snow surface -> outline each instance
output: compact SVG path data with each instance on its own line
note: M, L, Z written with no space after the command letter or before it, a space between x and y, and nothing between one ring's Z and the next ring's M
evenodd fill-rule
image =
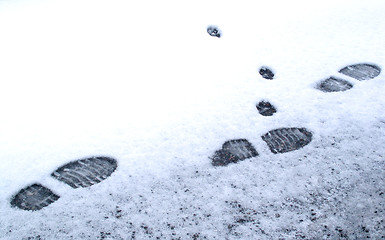
M384 70L385 34L385 1L270 1L145 1L57 0L21 1L1 0L0 8L0 239L287 239L342 239L385 238L385 147L385 78L383 72L374 79L361 82L337 73L342 67L357 63L374 63ZM88 188L74 189L50 177L51 172L69 161L95 155L110 156L118 160L118 169L106 180ZM296 151L280 154L272 154L260 137L270 130L283 127L305 127L314 135L310 144ZM37 181L61 196L59 200L39 211L32 212L11 208L10 199L22 188ZM247 138L259 153L257 157L224 167L212 167L209 158L226 140ZM331 76L335 76L350 81L355 87L345 92L327 93L315 89L316 83ZM260 116L255 106L260 100L267 100L277 108L277 113L270 117ZM270 66L277 76L270 82L257 73L260 66ZM208 36L205 28L210 25L217 25L223 33L221 39Z

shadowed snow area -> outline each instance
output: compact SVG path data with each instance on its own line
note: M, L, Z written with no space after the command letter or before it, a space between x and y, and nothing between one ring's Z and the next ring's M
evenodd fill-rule
M57 0L19 1L2 0L0 8L0 239L362 239L366 238L379 239L385 237L385 82L384 69L385 35L384 2L379 0L357 1L350 0L313 2L293 1L244 1L229 3L222 1L142 1ZM270 117L261 115L255 105L262 100L273 104L277 111ZM213 166L211 157L222 147L227 158L225 164ZM316 89L321 81L331 77L344 81L329 83L327 92ZM290 133L270 132L277 129L306 130L306 134L294 136ZM263 66L275 73L271 80L266 80L259 72ZM218 26L220 37L211 37L207 31L208 26ZM265 141L261 138L269 132L281 138ZM340 85L346 81L353 87L345 91ZM88 163L94 156L102 156L97 163ZM247 150L252 152L245 157L238 157Z

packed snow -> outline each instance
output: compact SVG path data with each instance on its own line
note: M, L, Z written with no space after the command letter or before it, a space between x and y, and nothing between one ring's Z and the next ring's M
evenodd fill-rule
M0 239L342 239L385 238L385 77L384 73L385 63L385 2L380 0L357 1L351 0L309 2L299 1L196 1L188 2L168 0L159 1L43 0L1 0L0 8ZM117 160L117 168L110 177L90 187L74 189L52 177L51 173L64 164L92 156L107 156ZM305 128L313 134L311 142L299 150L274 154L260 136L278 128ZM38 211L26 211L11 206L10 201L20 190L34 183L42 184L61 198ZM211 157L227 140L246 139L257 149L258 156L224 166L212 166ZM359 63L374 64L382 69L380 75L370 80L360 81L337 72L344 67ZM319 82L334 76L349 82L353 87L345 91L325 92L317 89ZM255 105L262 101L270 102L277 111L271 116L260 115ZM269 67L275 74L272 80L264 79L258 72L261 67ZM207 34L207 26L217 26L220 30L220 38Z

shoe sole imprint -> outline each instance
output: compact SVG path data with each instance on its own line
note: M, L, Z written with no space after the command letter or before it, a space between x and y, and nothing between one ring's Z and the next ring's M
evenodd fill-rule
M225 166L231 163L235 163L239 161L242 161L246 159L258 156L258 153L249 141L245 139L234 139L236 140L231 140L227 141L222 145L222 149L215 152L215 153L212 158L211 156L212 164L214 166Z
M338 72L345 75L356 79L360 81L364 80L368 80L376 77L380 74L381 70L381 68L375 65L365 63L361 63L359 64L354 64L343 68Z
M272 130L262 136L263 141L265 141L270 149L271 152L275 154L288 152L300 149L311 142L312 138L312 133L307 130L308 129L302 128L282 128L278 129Z
M54 193L49 189L39 184L35 183L22 189L12 198L11 202L11 206L19 208L23 210L29 210L34 211L39 210L49 205L59 199L61 197Z
M51 176L62 182L66 183L73 188L88 187L98 183L109 177L117 168L117 162L115 159L107 157L92 157L74 161L64 165L52 173Z
M318 89L324 92L334 92L345 91L350 89L354 86L351 83L345 80L339 78L333 77L329 77L329 78L322 81L318 84L317 83L316 89Z

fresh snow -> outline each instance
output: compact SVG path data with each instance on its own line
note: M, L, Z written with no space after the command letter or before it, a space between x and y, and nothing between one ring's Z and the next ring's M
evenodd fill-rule
M378 0L361 1L351 0L309 2L299 1L197 1L187 2L167 0L159 1L44 0L28 1L1 0L0 8L0 238L8 239L342 239L385 238L385 78L383 73L371 80L359 81L339 73L340 68L357 63L377 64L384 72L385 32L385 2ZM91 187L75 189L49 176L61 165L90 156L107 156L118 160L118 168L109 178ZM312 141L300 150L274 155L261 137L271 130L284 127L307 128L313 135ZM59 195L60 199L39 211L25 211L11 207L10 201L19 190L33 183L40 183ZM210 157L230 139L247 139L260 154L256 157L221 167L212 167ZM354 88L343 92L322 92L316 88L318 83L332 76L349 81ZM261 116L255 106L261 101L269 101L278 111L272 116ZM263 79L258 72L263 65L275 72L274 80ZM213 24L221 30L221 38L211 37L205 29Z

